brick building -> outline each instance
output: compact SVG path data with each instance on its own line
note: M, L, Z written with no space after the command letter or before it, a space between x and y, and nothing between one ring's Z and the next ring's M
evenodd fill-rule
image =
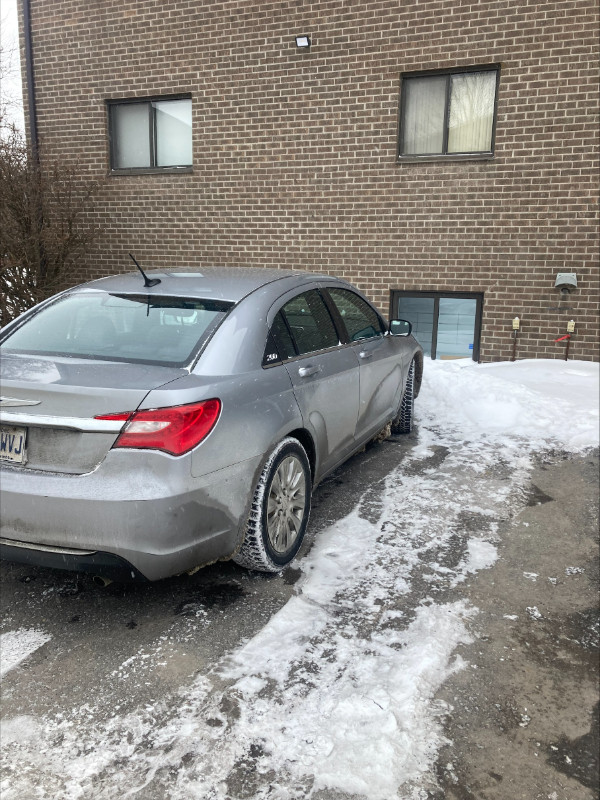
M485 361L511 358L514 316L521 320L516 357L563 357L567 321L575 320L571 357L598 359L598 195L598 8L595 0L360 0L274 0L262 3L243 0L22 0L30 17L21 34L32 43L35 107L43 157L77 163L83 174L106 178L95 213L103 231L94 251L73 277L73 282L130 269L129 251L146 267L194 265L251 265L314 270L343 276L358 285L388 315L409 317L426 348L439 358L470 354ZM555 287L558 274L576 275L570 294Z

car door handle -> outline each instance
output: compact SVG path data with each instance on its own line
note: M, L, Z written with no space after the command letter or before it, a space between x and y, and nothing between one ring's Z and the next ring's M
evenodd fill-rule
M374 352L370 351L360 351L358 356L362 359L368 359L372 357Z
M319 373L322 369L321 366L309 366L305 367L300 367L298 371L299 376L303 378Z

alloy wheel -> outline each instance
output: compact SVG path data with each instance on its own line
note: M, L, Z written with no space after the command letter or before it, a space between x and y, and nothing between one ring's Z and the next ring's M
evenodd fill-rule
M268 494L266 527L270 545L276 553L282 554L289 550L300 533L304 514L306 498L306 480L303 465L295 455L289 455L280 463L273 477Z

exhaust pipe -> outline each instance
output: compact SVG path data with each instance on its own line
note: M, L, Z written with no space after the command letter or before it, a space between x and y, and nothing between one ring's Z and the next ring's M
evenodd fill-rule
M95 584L104 588L111 584L113 582L111 579L98 575L94 575L92 579Z

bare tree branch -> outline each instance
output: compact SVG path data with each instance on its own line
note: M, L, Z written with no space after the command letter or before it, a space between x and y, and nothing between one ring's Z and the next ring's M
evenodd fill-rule
M77 168L43 160L43 169L32 157L20 133L12 126L4 125L0 143L0 324L4 325L28 308L69 285L68 276L74 263L90 248L98 230L87 221L99 187L99 183L82 180Z

